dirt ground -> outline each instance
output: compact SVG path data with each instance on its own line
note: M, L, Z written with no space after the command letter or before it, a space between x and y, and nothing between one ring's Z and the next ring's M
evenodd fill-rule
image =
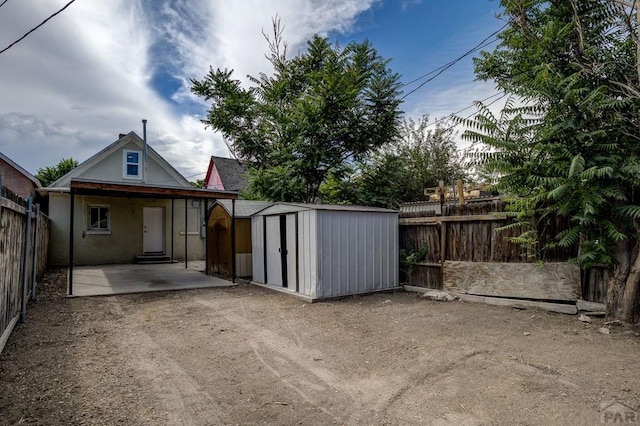
M453 425L599 425L601 402L616 401L630 405L640 400L640 340L637 329L610 325L611 335L601 334L602 318L585 325L572 316L461 302L434 302L408 292L388 293L310 304L291 296L246 284L232 288L71 299L64 298L64 272L51 270L41 288L38 301L30 303L26 324L17 326L0 358L0 424L146 425L291 424L316 425L334 424Z

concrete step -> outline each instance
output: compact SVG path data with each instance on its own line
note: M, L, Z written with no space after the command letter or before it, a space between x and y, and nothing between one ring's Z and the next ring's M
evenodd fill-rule
M146 254L142 255L136 255L136 262L139 264L152 264L167 263L171 263L170 257L164 254Z

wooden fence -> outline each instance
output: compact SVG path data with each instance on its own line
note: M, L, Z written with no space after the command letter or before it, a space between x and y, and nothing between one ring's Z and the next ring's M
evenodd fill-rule
M33 205L30 199L25 200L12 193L4 187L0 187L0 343L0 353L3 348L16 323L19 319L24 320L26 313L27 300L36 296L36 282L44 274L47 264L50 222L47 216L40 212L38 205Z
M538 257L547 262L565 262L577 254L575 250L556 249L538 253L528 252L526 247L509 241L509 237L514 237L520 234L519 229L496 231L496 229L510 223L510 218L496 214L504 211L505 202L498 200L487 202L480 202L465 204L444 205L443 216L432 216L410 217L414 214L401 214L400 225L400 248L409 252L416 251L425 244L429 247L425 258L418 263L408 276L405 272L402 280L413 286L443 289L443 266L446 261L513 263L533 263ZM580 272L581 297L585 300L606 303L607 268L595 268ZM567 225L559 218L539 230L541 237L541 247L545 243L544 238L555 234Z

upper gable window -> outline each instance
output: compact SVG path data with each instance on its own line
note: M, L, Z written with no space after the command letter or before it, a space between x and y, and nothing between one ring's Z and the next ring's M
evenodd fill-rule
M123 178L137 179L141 179L142 175L142 152L133 150L123 150Z

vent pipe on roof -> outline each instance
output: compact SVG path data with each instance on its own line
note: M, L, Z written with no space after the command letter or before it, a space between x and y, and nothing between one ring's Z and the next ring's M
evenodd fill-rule
M147 138L146 127L147 121L146 119L142 119L143 129L143 168L142 172L143 178L143 183L146 183L147 167Z

